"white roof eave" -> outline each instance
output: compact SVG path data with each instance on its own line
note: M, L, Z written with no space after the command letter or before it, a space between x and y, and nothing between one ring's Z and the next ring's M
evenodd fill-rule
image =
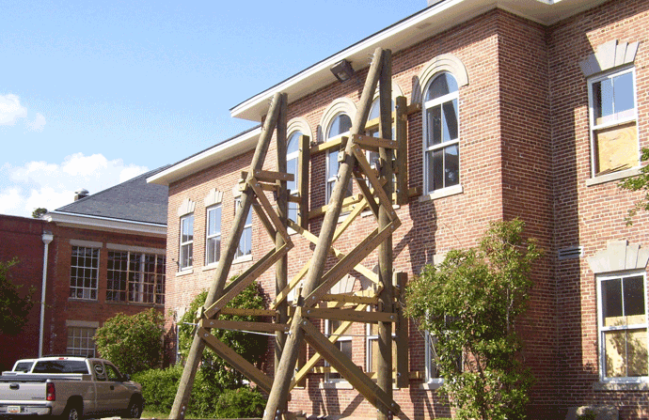
M447 0L428 8L357 43L308 68L235 106L230 111L232 117L259 122L268 110L269 99L277 92L287 93L290 103L336 81L329 69L336 63L343 59L349 60L356 71L369 66L368 56L378 47L391 50L395 53L480 15L491 9L499 8L527 19L548 26L554 24L568 17L603 3L608 0Z
M54 211L45 214L44 219L48 222L54 222L61 225L106 231L113 231L117 230L139 235L143 234L160 237L165 237L167 230L166 225L152 223L123 220L107 218L98 216L82 215L64 212Z

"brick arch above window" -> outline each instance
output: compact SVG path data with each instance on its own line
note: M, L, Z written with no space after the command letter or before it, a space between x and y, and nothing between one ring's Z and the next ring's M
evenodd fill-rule
M178 217L181 217L187 214L193 213L194 212L196 203L190 199L189 198L185 198L181 203L181 204L178 209Z
M630 244L625 240L613 240L607 242L607 249L599 251L595 255L588 258L589 265L592 271L596 274L630 270L634 270L645 269L649 260L649 249L642 249L639 244Z
M315 139L312 132L311 128L306 120L302 118L293 118L288 122L287 127L287 133L289 138L293 132L300 131L304 135L309 137L310 141L314 141Z
M417 103L421 104L422 99L425 95L424 90L430 81L438 74L442 72L449 72L454 76L458 84L458 88L469 84L469 76L465 66L459 58L452 54L443 54L434 58L426 64L419 74L413 78L413 85L411 103Z
M624 42L619 43L618 40L613 40L600 45L597 49L597 51L589 55L588 58L580 63L581 70L585 77L588 77L614 68L633 63L637 53L639 42L628 43Z
M353 123L357 110L355 103L351 99L347 98L338 98L332 102L330 106L326 109L321 118L319 126L320 126L325 137L329 126L336 116L340 114L347 114Z
M214 188L209 191L204 200L204 203L205 207L209 207L216 204L220 204L222 202L223 196L223 192L219 191L215 188Z

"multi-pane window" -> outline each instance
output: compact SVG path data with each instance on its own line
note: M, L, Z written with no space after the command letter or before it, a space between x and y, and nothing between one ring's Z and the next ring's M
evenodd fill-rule
M189 268L193 266L193 233L194 215L192 214L181 218L180 223L181 227L180 238L180 270Z
M366 368L368 372L378 373L378 363L380 356L379 347L378 324L371 323L366 325L367 330L366 343L367 351L366 355L367 357ZM396 349L397 351L396 342L396 336L393 332L392 337L393 338L392 345L392 355L393 363L392 371L396 373L396 360L397 356ZM397 377L393 374L393 382Z
M294 181L287 181L287 189L292 196L298 193L297 189L299 173L298 172L299 147L300 139L303 134L299 131L295 131L289 137L287 143L287 174L294 174ZM298 208L298 204L293 202L288 202L288 219L297 222Z
M427 383L436 384L441 384L443 381L439 373L437 362L439 356L438 355L436 349L436 341L435 336L426 331L425 334L425 378Z
M429 193L446 188L459 185L459 124L458 101L459 96L457 83L454 77L448 73L442 73L433 80L426 90L424 104L424 181L425 191Z
M592 148L593 175L601 175L638 166L639 162L639 150L637 126L636 122L637 118L635 94L635 73L633 68L601 76L589 80L590 121Z
M107 288L106 301L164 304L165 280L165 256L161 255L122 251L108 251Z
M378 170L379 166L379 160L380 156L378 151L366 150L366 157L372 169ZM380 105L379 98L376 98L373 102L371 106L368 118L368 122L371 121L378 120L380 116ZM379 124L370 128L364 133L368 136L376 137L376 138L380 137L379 132ZM392 130L392 139L396 138L395 137L395 129L393 125ZM393 176L393 191L396 184L396 176ZM391 101L391 107L393 113L394 111L394 101Z
M645 296L645 279L644 274L623 276L610 276L598 278L600 299L599 323L600 337L600 354L602 374L603 379L616 379L623 378L630 379L649 376L648 365L648 352L647 319Z
M208 265L218 262L220 258L221 240L221 206L217 205L207 209L206 244L206 249L205 264Z
M352 359L352 337L343 335L338 337L338 341L334 344L347 358ZM339 328L343 321L333 320L325 320L325 327L328 337L334 334L337 329ZM340 373L335 372L331 372L326 374L326 381L333 382L339 382L345 380ZM325 366L330 367L329 363L325 361Z
M339 153L339 149L334 149L327 154L326 179L326 201L328 202L331 197L337 178L339 167L338 157ZM338 114L332 121L328 128L326 136L327 141L331 140L344 135L348 134L351 128L352 122L349 116L345 114ZM352 186L351 179L344 197L352 196Z
M71 354L91 357L95 357L95 348L94 337L96 329L87 327L68 327L68 333L66 353Z
M235 259L244 257L252 254L252 216L251 209L249 209L246 218L243 231L235 255ZM235 214L238 209L241 205L241 199L237 198L235 201Z
M97 287L99 268L99 249L95 248L76 246L72 246L70 284L70 297L77 299L86 299L97 300Z

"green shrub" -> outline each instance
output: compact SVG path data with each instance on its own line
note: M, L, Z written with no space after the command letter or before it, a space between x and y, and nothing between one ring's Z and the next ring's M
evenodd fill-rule
M195 378L188 407L188 415L198 418L230 418L261 417L267 401L260 392L247 387L231 390L220 391L212 387L203 372L199 370ZM171 411L183 369L180 364L166 369L153 369L135 374L132 379L142 384L142 391L146 404L146 410L154 412L167 413Z

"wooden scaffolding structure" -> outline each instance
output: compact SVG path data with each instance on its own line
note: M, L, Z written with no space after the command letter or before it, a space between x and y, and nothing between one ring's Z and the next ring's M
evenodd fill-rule
M293 175L286 172L287 110L287 94L274 94L248 173L244 173L240 185L241 197L229 238L217 267L179 385L169 419L184 419L192 385L205 345L270 395L263 420L281 420L288 415L286 409L287 395L323 358L373 405L377 407L377 418L387 420L400 410L392 395L394 365L397 387L408 387L408 325L402 311L402 294L393 292L393 283L403 292L406 280L405 273L393 273L392 235L401 223L392 204L406 204L409 196L407 177L406 136L407 107L405 98L397 97L394 115L392 111L391 51L376 48L360 101L360 107L348 136L335 144L321 144L310 150L310 139L302 135L299 147L297 195L288 196L287 181L293 181ZM309 218L323 213L319 211L308 213L309 153L338 148L339 173L329 203L323 208L324 218L319 236L307 231ZM274 380L211 334L212 327L276 333ZM379 365L376 374L377 383L339 350L335 343L356 322L378 324ZM243 230L246 216L252 207L276 246L251 266L234 281L226 285L230 268ZM225 308L232 298L275 265L276 296L268 310L246 310ZM378 226L346 255L332 245L366 209L372 211ZM287 257L294 245L289 234L289 227L315 245L313 256L288 282ZM353 269L378 285L372 295L354 296L329 293L330 289ZM378 138L365 135L367 120L377 84L379 88L380 117ZM277 172L262 169L273 133L277 133ZM219 314L241 314L272 318L273 322L243 322L218 320ZM295 374L300 345L303 338L317 353ZM312 324L311 319L325 319L343 321L329 337ZM378 247L379 275L362 265L363 260ZM366 157L365 150L379 151L379 170L372 168ZM361 192L358 196L345 198L345 190L353 177ZM289 201L298 203L298 224L287 218ZM296 301L289 307L287 296L302 281L303 285ZM393 326L401 333L396 336L397 361L392 360ZM339 260L333 267L325 271L326 260L331 254ZM338 220L342 210L353 208L340 225ZM266 194L270 190L276 195L276 206L272 205ZM396 140L391 139L394 120Z

